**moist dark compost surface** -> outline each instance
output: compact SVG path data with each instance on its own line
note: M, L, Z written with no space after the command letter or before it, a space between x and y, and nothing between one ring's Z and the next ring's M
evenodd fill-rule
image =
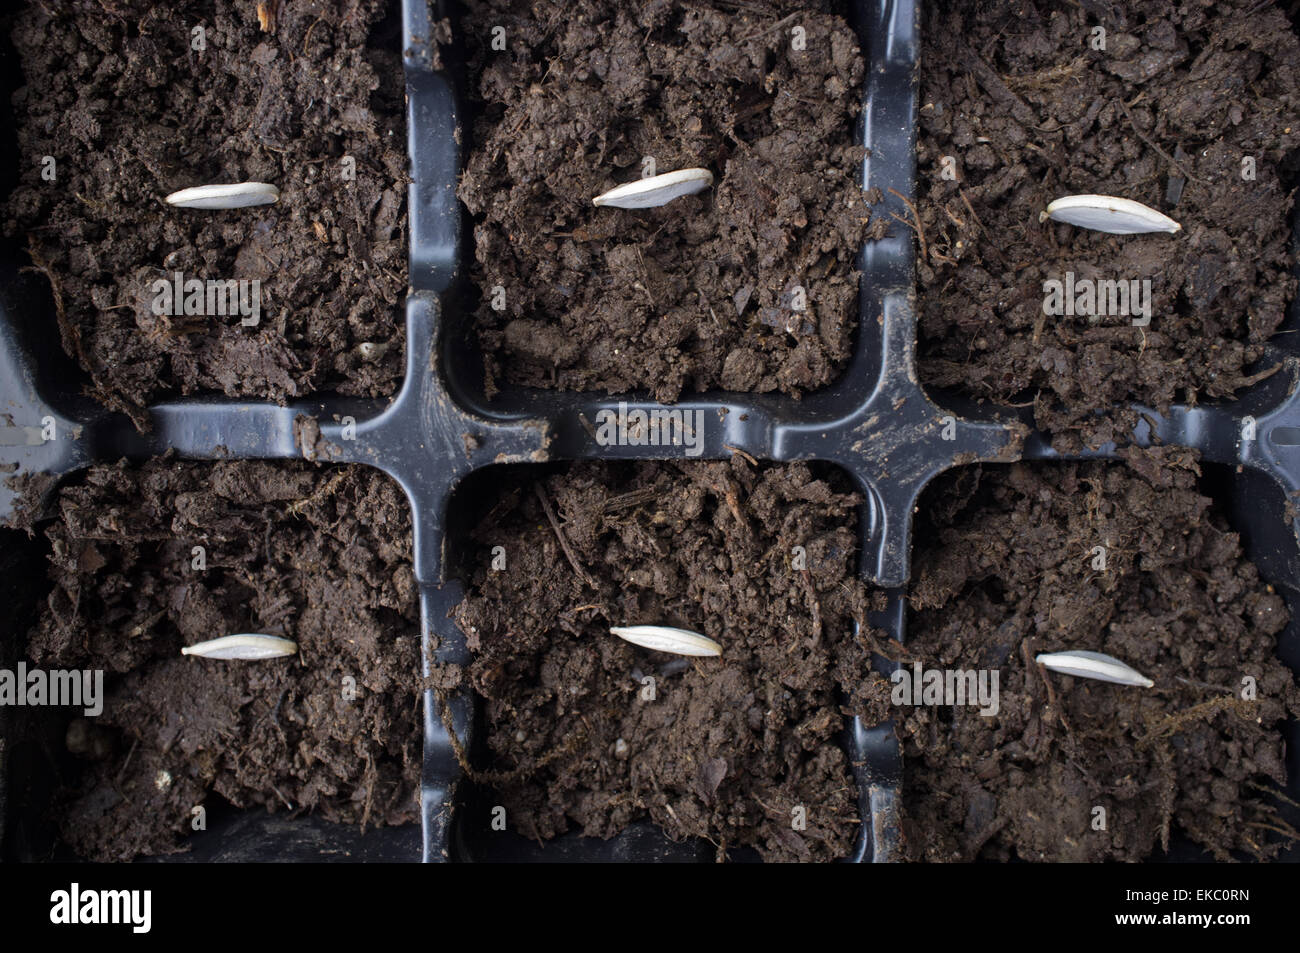
M866 712L868 690L883 680L871 672L865 611L881 602L855 575L858 496L839 489L838 473L819 479L803 464L754 468L737 459L728 463L579 464L533 484L517 479L475 529L470 592L454 614L475 656L467 672L442 672L447 687L464 678L486 699L488 767L470 774L494 787L512 830L546 840L570 829L607 839L647 815L673 838L706 837L722 851L750 845L768 860L824 860L847 855L858 835L857 789L839 739L846 711L862 711L874 724L888 712ZM666 624L705 634L722 644L722 657L693 659L636 647L608 633L609 625ZM504 546L506 569L491 570L492 546ZM797 545L806 551L806 571L793 569ZM806 809L806 829L795 830L793 810ZM653 699L645 697L645 677L655 678Z
M264 30L255 3L215 0L186 8L131 0L99 5L48 0L31 4L13 18L13 36L27 82L13 97L22 178L8 205L7 233L24 243L53 286L64 348L90 373L92 393L110 409L126 411L145 427L144 405L162 397L203 391L280 401L322 389L375 397L393 393L402 370L400 300L406 288L405 208L406 172L401 66L395 37L383 48L370 34L387 4L374 0L272 0ZM186 279L260 281L263 298L259 325L243 326L241 316L155 315L152 283L178 273ZM184 187L247 181L268 182L282 193L276 205L218 211L170 207L162 198ZM55 182L42 179L44 155L55 158ZM205 29L206 50L193 50L195 27Z
M191 808L219 797L238 807L312 813L364 827L418 819L420 661L417 592L411 565L409 510L399 488L376 471L248 462L196 465L161 459L136 470L123 465L95 467L57 495L57 518L45 531L53 547L49 603L29 638L27 657L34 666L104 669L106 699L102 716L74 720L65 744L80 763L51 809L68 844L89 860L118 860L176 850L191 827ZM180 647L243 631L276 635L298 642L297 656L253 663L181 656ZM206 569L194 569L194 546L205 548Z
M1135 400L1163 411L1172 403L1227 396L1273 368L1260 360L1262 343L1277 330L1297 286L1289 275L1292 196L1300 163L1300 44L1280 8L1252 0L1150 0L1112 4L1060 4L1042 0L978 0L927 4L923 52L918 205L926 245L920 272L921 375L925 383L1006 404L1033 402L1036 421L1063 450L1127 437L1138 417L1126 406ZM1038 219L1051 200L1080 192L1129 198L1166 213L1183 226L1178 234L1112 235ZM1044 280L1064 280L1067 272L1086 280L1151 280L1152 316L1145 328L1123 315L1055 316L1044 314ZM1106 28L1105 51L1091 48L1097 26ZM944 156L953 158L956 181L944 179ZM1247 157L1253 162L1253 180L1242 178Z
M859 182L864 150L853 142L864 68L855 33L822 2L803 3L800 13L765 2L741 5L597 0L532 5L486 0L461 25L471 50L472 102L480 113L458 195L473 214L476 260L471 277L483 294L475 317L491 394L501 383L579 390L648 391L661 401L706 388L799 394L830 382L849 357L857 306L856 255L868 232L869 210ZM653 157L657 173L702 166L715 174L714 187L659 208L631 210L592 206L594 196L642 176L644 157ZM491 50L493 26L505 27L506 51ZM803 29L806 49L792 50L796 25ZM797 285L805 290L807 310L797 311ZM495 287L505 291L501 310L494 310Z
M1000 712L990 719L965 706L900 708L897 723L904 745L905 837L915 860L1138 861L1168 849L1172 833L1181 832L1220 860L1232 852L1269 857L1296 816L1271 794L1285 784L1284 718L1300 711L1300 694L1288 669L1274 655L1277 635L1289 619L1285 604L1242 555L1239 540L1197 488L1194 456L1178 450L1155 454L1131 452L1130 465L1089 463L964 470L928 491L920 510L931 526L919 535L906 656L929 668L1000 669ZM1114 656L1156 682L1153 688L1129 687L1048 672L1030 662L1037 653L1086 649ZM1242 699L1245 676L1255 679L1256 700ZM1106 548L1105 570L1094 569L1096 545ZM1098 806L1105 810L1105 830L1093 829Z

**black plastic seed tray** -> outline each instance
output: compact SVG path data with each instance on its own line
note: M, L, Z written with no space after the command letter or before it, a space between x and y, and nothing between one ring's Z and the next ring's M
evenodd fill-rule
M487 398L463 300L463 282L472 250L455 192L466 135L455 62L448 73L434 71L433 25L441 15L422 0L403 0L404 58L408 99L410 291L406 307L406 372L402 390L391 402L332 398L284 405L191 399L153 407L153 431L142 437L124 417L107 414L75 392L76 371L58 350L48 295L18 274L18 258L3 263L0 315L0 464L61 476L124 456L139 460L172 449L184 458L302 458L375 466L397 479L409 498L414 521L414 567L421 594L425 664L470 661L464 638L447 616L464 592L444 571L456 542L445 533L451 495L468 476L489 466L585 459L681 458L683 447L598 446L586 422L625 401L629 410L661 407L638 396L507 390ZM924 392L916 372L915 253L911 231L898 227L861 250L860 322L852 361L837 382L800 400L770 395L707 393L674 406L704 412L703 458L727 459L735 449L762 461L820 460L850 473L863 494L860 572L891 592L890 608L872 621L902 641L914 508L925 484L945 469L982 462L1057 459L1048 442L1021 414ZM1229 404L1178 408L1139 427L1135 441L1186 445L1224 468L1222 502L1263 575L1284 593L1294 616L1300 615L1300 548L1291 500L1300 490L1300 347L1285 333L1276 348L1287 369ZM484 834L486 813L464 780L454 749L470 750L477 726L475 699L457 694L443 714L430 691L425 695L422 854L427 861L511 859L712 860L711 844L672 844L654 826L640 825L607 842L567 835L542 847L510 834ZM908 216L901 196L914 197L919 54L918 0L861 0L853 16L868 63L861 134L868 151L861 182L886 196L874 214ZM892 726L853 722L843 740L855 768L863 824L851 861L886 861L900 857L899 807L905 776ZM278 822L235 817L221 830L221 848L204 850L205 834L192 840L198 858L283 858L282 844L295 845L291 856L313 856L345 844L348 856L415 859L417 847L399 831L358 836L305 821ZM1300 730L1289 724L1290 796L1300 799ZM1281 657L1300 671L1300 622L1293 620L1281 638ZM305 414L320 422L320 439L300 447L295 421ZM0 517L12 509L13 492L0 487ZM23 780L8 762L0 776L11 788ZM40 436L51 417L58 437L50 442ZM1287 330L1300 329L1300 311L1293 307ZM355 438L345 439L345 417L355 420ZM1107 447L1089 457L1117 456ZM455 61L456 44L441 55Z

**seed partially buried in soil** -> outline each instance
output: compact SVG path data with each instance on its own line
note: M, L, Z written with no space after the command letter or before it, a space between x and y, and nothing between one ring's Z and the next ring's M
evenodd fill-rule
M295 655L297 651L297 644L292 640L260 634L234 634L181 648L182 655L191 655L208 658L232 660L260 660Z
M1062 197L1049 204L1039 217L1040 222L1050 219L1081 227L1113 234L1134 234L1158 232L1175 233L1181 229L1181 225L1164 214L1132 200L1104 195L1083 194Z
M177 207L208 209L231 209L277 203L280 195L277 187L268 183L247 182L235 184L206 185L183 189L166 196L166 202Z
M608 206L629 209L660 207L680 197L700 192L712 185L714 176L708 169L692 168L661 174L624 184L595 197L592 202L597 206Z
M720 656L722 651L721 645L708 637L686 630L671 627L652 625L642 625L627 627L611 627L609 631L624 640L646 648L680 655L695 656Z
M1050 670L1077 677L1084 677L1124 685L1151 688L1154 682L1126 664L1111 656L1095 652L1078 650L1054 653L1041 653L1035 657L1035 661Z

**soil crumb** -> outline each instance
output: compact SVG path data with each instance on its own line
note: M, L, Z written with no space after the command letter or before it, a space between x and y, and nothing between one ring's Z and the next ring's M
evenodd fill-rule
M469 593L454 614L474 656L462 678L486 699L486 740L492 762L479 775L501 798L512 828L533 839L549 839L571 829L606 839L647 815L674 840L704 836L716 846L720 858L732 847L754 847L765 860L827 860L848 855L859 834L856 785L841 744L846 712L864 713L874 724L886 711L866 711L868 691L884 680L869 669L873 638L865 612L883 605L883 593L869 589L856 575L858 496L840 487L841 474L816 475L805 463L754 468L738 458L718 463L577 464L532 484L517 476L474 530ZM610 625L664 624L702 633L722 644L722 657L694 659L638 648L608 633ZM506 571L491 570L493 546L505 546ZM806 830L793 830L792 810L806 808Z
M1288 621L1286 604L1243 555L1239 540L1198 489L1195 457L1188 450L1131 451L1130 465L1093 463L962 469L926 492L918 548L904 663L931 669L993 669L1000 673L1000 711L986 718L973 707L903 707L896 722L904 747L905 837L914 860L1140 861L1169 849L1171 834L1181 832L1219 861L1236 854L1271 857L1298 820L1278 795L1286 787L1284 719L1300 712L1300 694L1290 671L1275 656L1277 637ZM1030 662L1038 653L1085 649L1114 656L1156 682L1153 688L1128 687L1048 672ZM1254 678L1256 699L1243 700L1243 677Z
M476 258L470 277L483 295L476 316L489 394L506 384L575 390L648 391L661 402L704 389L800 394L831 382L850 356L857 309L856 257L868 233L869 209L859 182L865 150L854 142L864 68L855 32L824 2L807 2L796 12L763 0L741 5L649 0L522 5L505 0L485 0L460 24L475 82L470 101L478 113L471 152L458 194L473 215ZM652 171L659 173L698 167L714 172L713 188L658 208L631 210L592 206L593 197ZM492 50L493 28L504 28L505 51Z
M73 720L65 744L78 763L53 807L66 843L87 860L116 861L182 850L193 808L218 797L238 807L313 814L362 827L416 821L421 757L418 597L412 569L410 511L399 488L376 470L251 462L192 464L164 458L141 467L97 466L57 494L57 519L44 530L51 544L51 595L27 646L34 665L104 670L106 698L101 716ZM294 657L252 663L181 656L180 647L242 631L292 638L300 649Z

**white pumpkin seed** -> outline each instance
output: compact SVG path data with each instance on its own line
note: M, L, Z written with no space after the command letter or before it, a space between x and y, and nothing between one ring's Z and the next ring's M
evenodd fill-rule
M280 193L274 185L257 182L246 182L237 184L206 185L184 189L168 195L165 200L172 206L207 209L230 209L274 203L278 201Z
M1082 650L1053 653L1040 653L1034 660L1050 670L1073 676L1089 678L1128 686L1152 687L1154 682L1124 663L1111 656L1100 653Z
M257 660L287 656L296 654L297 646L294 641L282 638L260 634L234 634L181 648L181 654L220 659Z
M689 656L720 656L722 651L720 644L705 636L690 631L677 628L653 625L643 625L627 627L611 627L609 631L613 634L634 644L654 650Z
M1110 196L1086 194L1066 196L1053 201L1040 216L1040 222L1051 219L1081 227L1113 234L1133 234L1158 232L1177 233L1182 226L1164 214L1132 200Z
M595 205L631 209L657 207L663 206L677 198L702 191L713 184L713 174L706 169L693 168L666 173L631 182L608 191L592 199Z

